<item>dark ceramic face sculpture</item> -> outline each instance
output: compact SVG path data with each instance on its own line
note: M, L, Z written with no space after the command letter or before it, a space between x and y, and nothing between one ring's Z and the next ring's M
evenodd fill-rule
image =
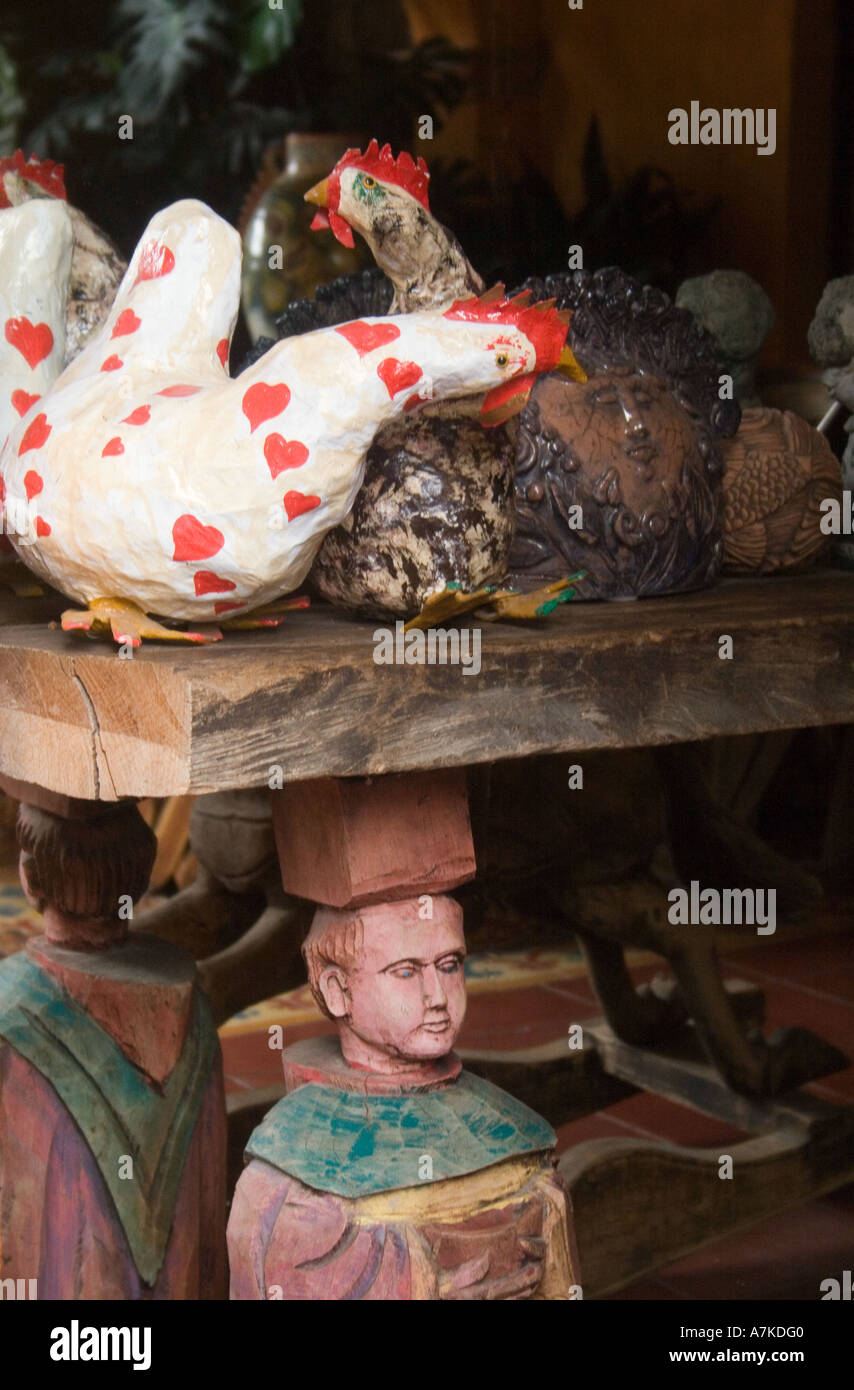
M712 340L659 291L636 284L617 269L528 282L536 294L557 295L558 303L575 311L568 340L589 376L585 384L572 383L553 374L540 380L522 417L516 476L517 531L510 559L511 576L526 587L585 568L588 577L578 585L579 598L626 598L677 592L713 582L723 559L721 466L716 437L735 432L740 415L737 403L718 399L720 367Z

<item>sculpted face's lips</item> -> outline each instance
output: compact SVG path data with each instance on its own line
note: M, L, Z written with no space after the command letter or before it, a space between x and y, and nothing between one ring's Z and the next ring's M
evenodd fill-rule
M427 1022L421 1025L422 1029L434 1033L441 1033L447 1031L450 1026L450 1020L449 1016L445 1016L444 1018Z

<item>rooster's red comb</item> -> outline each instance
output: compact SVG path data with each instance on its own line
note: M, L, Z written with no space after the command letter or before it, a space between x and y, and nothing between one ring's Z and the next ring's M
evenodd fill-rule
M39 160L34 154L27 160L19 148L13 155L0 159L0 209L11 206L3 185L3 176L8 173L15 173L27 181L36 184L52 197L65 200L67 196L64 184L64 167L50 160Z
M536 351L536 371L551 371L559 360L565 344L570 315L569 311L555 311L553 299L530 304L530 292L525 291L511 299L504 298L504 286L500 283L482 295L455 302L444 314L444 318L517 327L528 339Z
M392 183L402 188L414 198L429 212L428 189L430 176L425 160L419 156L417 161L405 150L395 160L390 145L386 144L380 149L376 139L372 139L364 153L356 149L349 149L337 163L333 172L339 175L344 168L356 167L385 182Z

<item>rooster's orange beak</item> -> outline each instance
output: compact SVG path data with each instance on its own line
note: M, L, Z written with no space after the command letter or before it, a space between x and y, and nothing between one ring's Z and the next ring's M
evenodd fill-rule
M325 178L315 185L304 195L304 200L316 205L318 209L311 223L311 230L331 229L339 242L346 247L352 249L355 243L350 225L334 211L329 208L329 179Z
M328 178L324 178L305 193L304 200L314 204L322 208L328 207Z

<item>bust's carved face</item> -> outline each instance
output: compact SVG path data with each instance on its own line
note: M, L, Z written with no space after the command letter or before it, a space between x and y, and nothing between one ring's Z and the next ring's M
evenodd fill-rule
M542 579L584 568L588 575L579 587L579 597L639 596L693 587L714 577L720 562L720 498L711 484L696 424L663 378L626 366L600 369L583 384L571 383L552 374L538 381L523 425L523 448L517 461L516 486L517 531L510 563L511 573L536 574Z
M436 898L381 904L357 910L363 927L361 944L354 961L345 968L332 962L322 970L318 984L328 1011L338 1024L343 1056L349 1063L376 1071L395 1071L443 1058L452 1048L465 1014L466 1002L463 966L465 951L461 909L451 898ZM432 909L432 918L422 918L418 913Z
M573 386L564 393L564 435L574 456L581 460L611 504L622 502L639 518L661 504L661 497L677 487L685 457L696 449L693 426L687 414L678 406L663 379L625 369L616 369L591 377L586 384Z

